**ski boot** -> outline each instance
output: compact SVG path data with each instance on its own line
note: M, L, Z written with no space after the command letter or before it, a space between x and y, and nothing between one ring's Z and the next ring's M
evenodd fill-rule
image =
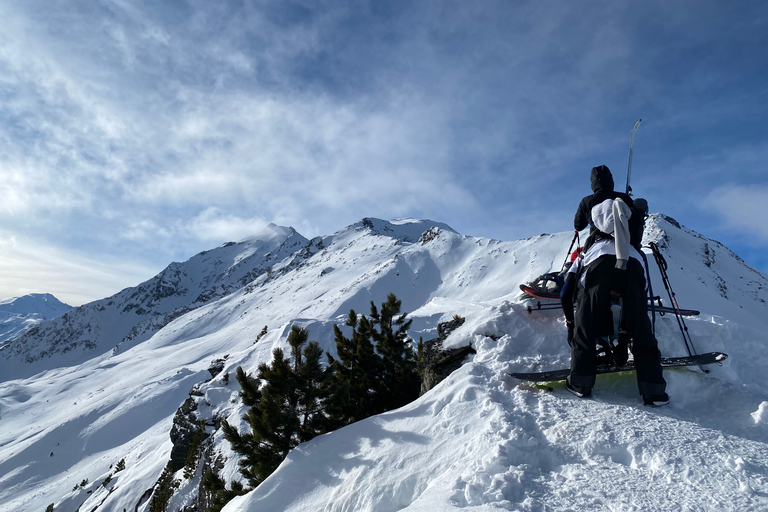
M631 336L625 331L620 331L617 339L613 343L613 354L615 363L617 366L621 366L627 363L629 359L629 351L631 343Z

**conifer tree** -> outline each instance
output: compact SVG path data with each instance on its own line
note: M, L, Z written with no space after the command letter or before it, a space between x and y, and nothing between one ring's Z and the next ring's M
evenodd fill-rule
M352 327L352 338L345 337L339 327L335 324L334 329L338 361L328 353L329 366L332 372L331 382L332 392L329 410L332 419L343 425L357 421L379 412L375 407L381 379L381 359L375 352L371 337L371 324L365 316L358 316L352 309L344 325Z
M318 343L314 341L308 343L302 354L301 347L307 340L308 334L305 328L292 332L289 341L292 347L294 360L294 370L296 378L298 395L297 400L298 406L296 412L300 418L299 433L299 442L305 442L329 430L329 422L325 411L330 390L329 385L330 371L322 367L321 360L323 352Z
M218 512L230 501L236 496L245 494L245 490L241 482L233 481L231 486L231 490L226 489L225 482L215 473L209 468L202 478L202 486L209 492L210 500L205 512Z
M420 384L416 360L407 332L413 320L406 320L407 313L400 314L402 302L391 292L379 311L371 301L371 325L378 328L371 329L371 335L382 361L381 385L379 391L379 405L385 410L391 410L406 404L418 398Z
M394 294L389 294L380 312L372 301L370 319L351 311L345 325L353 328L351 338L345 337L338 326L334 327L338 360L327 354L333 374L332 380L333 388L332 402L328 409L332 418L343 424L352 422L399 407L417 398L420 384L416 360L407 333L412 321L406 320L407 314L400 314L401 303Z
M329 373L320 366L321 349L315 341L305 347L308 337L307 330L294 325L288 337L293 364L280 348L273 350L273 360L270 365L264 364L259 365L258 379L251 378L239 367L237 371L237 379L243 389L241 396L245 404L251 406L244 417L252 432L242 434L226 422L222 426L223 435L232 445L232 449L243 456L239 463L241 473L252 487L256 487L275 470L292 448L324 431L326 420L324 404L328 391L327 381Z

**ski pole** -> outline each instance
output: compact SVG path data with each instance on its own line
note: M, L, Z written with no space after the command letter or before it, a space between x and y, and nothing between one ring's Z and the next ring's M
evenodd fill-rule
M668 266L666 261L655 243L651 242L650 247L653 253L660 271L665 288L670 298L677 322L681 332L685 346L690 356L695 355L696 351L686 324L680 313L680 309L674 291L672 290L668 275L666 271ZM706 373L709 371L699 367Z
M579 234L578 230L575 230L574 235L574 236L568 250L564 261L561 267L561 271L564 270L572 249L577 240L579 240Z
M654 338L655 336L656 309L654 302L654 299L652 286L649 267L648 261L646 255L643 251L639 251L643 258L646 274L648 294L649 296L650 307L652 315L652 331Z

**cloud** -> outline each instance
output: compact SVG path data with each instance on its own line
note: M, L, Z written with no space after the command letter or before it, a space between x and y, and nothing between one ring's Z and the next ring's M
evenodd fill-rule
M57 247L15 234L0 230L0 297L6 298L20 296L31 293L51 293L61 300L71 305L76 306L102 297L106 297L118 292L125 287L133 286L150 278L158 273L161 269L124 261L114 257L103 257L95 258L73 251L63 250Z
M705 204L713 209L728 228L740 233L752 236L757 238L744 240L748 246L762 245L768 243L768 225L765 221L765 206L768 202L768 185L729 185L717 188L710 193Z
M555 230L562 216L562 230L569 229L573 206L588 190L587 175L593 164L625 167L628 131L638 116L646 118L636 146L633 180L652 205L688 206L715 187L727 184L718 167L725 161L741 167L742 180L764 183L758 158L739 161L734 143L720 144L723 138L750 137L756 154L765 154L756 129L739 129L745 118L760 128L765 108L753 91L764 91L758 65L733 71L745 48L757 48L766 31L737 21L760 16L706 2L696 11L667 2L574 6L554 2L414 3L355 4L337 3L136 2L128 0L60 4L31 0L0 5L0 164L0 220L9 232L30 233L66 251L160 262L185 258L214 244L241 238L269 222L294 226L306 236L326 234L366 216L433 218L467 232L502 238ZM738 39L711 36L738 26Z
M197 215L188 219L170 219L165 223L158 223L150 220L132 221L121 234L123 239L143 245L149 245L160 240L174 240L176 244L182 245L189 244L191 240L198 247L202 245L207 248L212 244L221 243L225 241L239 241L263 230L271 222L259 217L245 218L223 212L217 208L209 207L202 211Z
M189 221L186 225L186 229L196 237L201 240L219 240L223 238L232 241L238 241L261 231L269 223L263 219L259 218L251 218L245 219L229 214L224 214L216 208L208 208L199 215Z

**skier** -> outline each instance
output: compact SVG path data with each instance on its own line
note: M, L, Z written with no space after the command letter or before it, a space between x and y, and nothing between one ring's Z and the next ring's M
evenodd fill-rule
M599 338L613 333L613 319L611 311L611 289L616 291L621 295L622 324L633 341L633 350L639 391L646 405L662 406L669 402L661 366L660 355L647 313L647 305L645 295L646 283L639 251L639 241L629 242L632 232L637 239L637 220L643 220L639 211L632 228L629 221L634 203L628 194L614 191L613 177L607 166L602 165L591 169L592 195L584 197L578 207L574 220L574 228L579 231L591 226L590 235L586 243L577 289L578 299L571 344L571 371L566 383L567 389L579 397L590 397L596 378L597 351L596 344Z

